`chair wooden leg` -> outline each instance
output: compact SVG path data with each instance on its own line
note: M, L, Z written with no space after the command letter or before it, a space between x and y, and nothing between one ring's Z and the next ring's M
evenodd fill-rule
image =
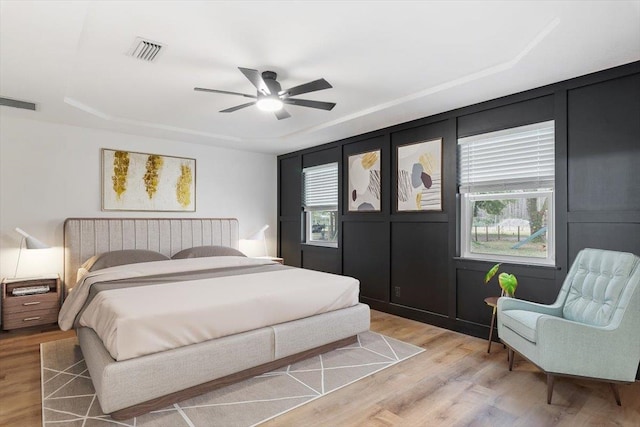
M621 400L619 392L618 385L614 383L610 383L610 386L615 398L616 402L618 406L621 406Z
M551 404L552 397L554 384L555 377L551 374L547 374L547 404Z
M492 339L494 328L496 316L496 308L494 308L493 311L491 321L490 331L488 343L488 348L487 352L490 353L491 346L492 342Z
M509 369L509 371L512 371L513 367L514 359L514 349L513 351L510 347L508 350Z

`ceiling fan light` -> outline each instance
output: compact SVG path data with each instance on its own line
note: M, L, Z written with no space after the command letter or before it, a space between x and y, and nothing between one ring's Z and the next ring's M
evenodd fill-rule
M265 111L272 112L281 110L283 107L283 102L279 98L275 97L262 97L255 103L260 110Z

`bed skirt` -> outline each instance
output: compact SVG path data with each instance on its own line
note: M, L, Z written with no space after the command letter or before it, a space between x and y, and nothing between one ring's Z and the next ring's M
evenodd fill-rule
M352 307L242 333L128 360L115 361L91 328L79 328L76 333L103 412L111 413L202 384L341 340L369 330L370 322L369 307L363 303Z

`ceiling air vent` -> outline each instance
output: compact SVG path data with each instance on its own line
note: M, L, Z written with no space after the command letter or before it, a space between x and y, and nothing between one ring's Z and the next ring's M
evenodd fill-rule
M135 58L150 62L153 62L158 56L160 52L164 47L163 45L157 42L152 41L138 37L134 42L132 47L129 52L129 55Z

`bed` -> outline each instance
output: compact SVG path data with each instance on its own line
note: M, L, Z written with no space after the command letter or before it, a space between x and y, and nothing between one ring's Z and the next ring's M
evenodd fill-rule
M289 267L266 260L248 259L231 253L218 257L189 257L203 246L238 249L238 220L222 218L153 219L137 218L72 218L64 221L65 259L64 283L67 291L74 287L65 300L60 316L60 326L66 329L74 327L102 409L116 420L128 419L234 382L355 342L358 334L369 329L369 307L358 302L358 281L351 278ZM85 271L82 264L102 253L119 253L152 251L167 258L188 253L188 259L155 259ZM78 271L84 274L76 286Z

